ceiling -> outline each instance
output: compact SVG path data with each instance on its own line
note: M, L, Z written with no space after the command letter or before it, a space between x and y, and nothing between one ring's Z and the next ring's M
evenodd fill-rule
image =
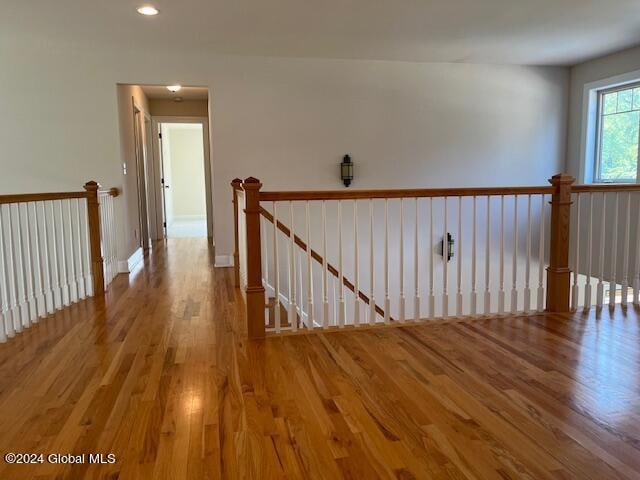
M193 87L183 86L179 92L175 93L170 92L165 86L153 86L143 85L141 87L148 99L172 99L179 97L185 100L204 100L208 99L208 89L205 87Z
M199 51L231 54L413 61L424 62L434 61L550 65L568 65L640 43L640 2L636 0L328 0L317 2L294 0L149 0L162 11L157 17L143 17L134 11L142 2L131 0L88 1L84 0L3 1L0 30L4 34L37 36L44 39L59 38L63 40L128 48L132 46L187 51Z

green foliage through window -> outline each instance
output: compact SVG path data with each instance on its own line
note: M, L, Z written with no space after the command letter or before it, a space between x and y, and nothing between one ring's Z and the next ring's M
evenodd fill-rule
M637 177L639 154L640 124L640 87L634 87L602 94L600 117L600 141L598 179L605 182L626 181L635 181Z

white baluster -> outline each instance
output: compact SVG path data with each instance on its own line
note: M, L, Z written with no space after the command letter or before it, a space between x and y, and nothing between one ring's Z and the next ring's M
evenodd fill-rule
M545 195L541 194L540 217L539 240L538 248L539 247L538 283L537 298L537 310L540 312L544 311L545 295L544 279L545 261L545 230L546 220L545 199Z
M289 300L288 307L288 316L291 328L293 331L297 331L297 317L296 294L296 261L294 219L295 221L294 215L293 202L289 201L290 224L289 247L289 273L288 296Z
M638 215L636 223L636 239L637 239L635 259L634 279L633 296L633 304L637 306L640 305L640 203L639 201L637 211L638 209Z
M54 282L50 259L52 255L50 255L50 238L48 226L47 215L46 202L42 202L43 231L43 255L41 260L42 268L45 272L46 283L45 296L46 309L48 314L51 314L55 312L56 307L54 291Z
M530 286L531 264L531 236L532 232L531 213L532 201L531 194L528 195L527 214L527 226L526 249L525 285L524 296L524 312L531 312L531 290Z
M117 263L117 254L116 247L117 237L115 231L115 219L114 204L115 200L114 197L110 196L109 207L109 215L110 219L109 223L110 227L111 249L111 261L112 265L113 277L114 277L118 274Z
M418 199L416 196L415 201L414 233L414 286L415 290L414 303L414 320L416 321L420 320L420 306L419 283L419 267L420 263L419 258L419 237L418 218L419 220L418 211Z
M444 318L448 317L448 306L449 302L448 297L448 261L449 263L448 254L448 197L444 196L444 212L443 225L444 233L442 243L443 271L443 286L442 309L442 317Z
M85 270L82 235L81 203L80 199L76 199L76 226L77 248L78 252L77 261L78 269L77 274L78 298L82 299L86 298L85 279Z
M75 243L75 231L71 208L71 200L66 200L67 207L67 211L69 219L69 229L70 271L70 294L72 302L77 302L79 297L78 292L76 266Z
M337 323L335 319L337 318L338 304L337 297L338 299L337 288L337 283L338 281L336 277L332 276L332 280L331 284L332 288L332 301L333 299L332 306L334 319L334 323Z
M59 200L60 222L61 231L60 242L61 247L60 250L61 261L60 268L62 280L62 293L63 305L68 306L71 304L67 256L67 240L64 216L64 200Z
M45 317L47 310L46 306L46 302L44 293L45 289L45 274L42 267L43 263L42 262L40 226L41 226L38 211L38 203L34 201L33 206L35 226L34 230L35 236L34 240L35 242L35 264L37 268L37 281L35 282L36 296L36 311L37 309L36 322L39 317Z
M514 195L514 205L513 246L512 269L512 280L511 301L511 305L510 307L511 313L516 313L518 306L517 274L518 256L518 195Z
M88 222L88 205L85 200L83 212L84 222L83 241L86 261L85 268L85 289L87 293L87 296L93 296L93 278L90 253L89 225ZM239 235L243 243L242 247L240 251L243 258L241 265L246 266L246 247L244 231L244 218L243 216L241 221L239 221L240 229L243 233ZM241 286L242 291L244 292L246 285L246 271ZM244 204L243 204L241 209L239 208L240 215L244 216Z
M373 201L371 198L369 201L370 227L370 263L369 267L370 273L370 292L369 315L369 323L373 325L376 321L375 297L374 280L375 276L374 272L375 268L374 239L374 214Z
M339 242L338 253L339 253L338 260L338 300L337 304L338 308L338 325L340 328L344 327L345 321L345 311L344 288L343 258L343 242L342 207L342 200L338 200L338 238Z
M433 221L433 197L429 197L429 202L429 296L428 300L429 318L434 318L435 314L435 305L434 282L434 260L433 262L434 254Z
M312 251L311 242L311 230L310 209L309 200L306 203L306 226L307 248L307 269L308 273L307 280L307 326L310 330L314 328L314 318L313 311L314 305L313 296L313 274L311 249Z
M298 297L297 304L300 311L300 324L303 328L305 324L303 307L304 303L303 276L303 262L302 253L301 249L298 253L298 258L297 262L298 268L298 289L297 287Z
M580 249L580 235L581 213L581 208L580 193L576 193L576 243L574 260L573 279L573 284L571 292L571 308L573 311L577 310L579 298L579 288L578 283L579 271Z
M279 262L278 239L278 227L277 202L273 201L273 247L274 269L275 279L274 277L275 295L275 303L274 307L275 327L276 332L280 334L281 328L280 296L280 281Z
M384 294L385 298L384 305L384 323L386 324L390 323L390 309L389 286L389 239L388 216L388 199L384 199L384 215L385 213L384 224L385 231L384 234L384 278L385 282L384 287Z
M617 255L618 233L619 223L618 219L619 215L619 192L615 192L615 196L614 217L612 247L612 267L611 278L609 284L609 307L615 307L616 288L617 282L616 283L617 263L618 260Z
M357 200L354 200L354 222L353 226L354 230L354 323L355 327L358 327L360 323L360 299L359 294L360 290L359 277L359 260L358 217Z
M630 191L627 195L626 215L625 224L623 259L623 275L621 289L621 304L626 307L628 302L628 290L629 286L628 277L629 253L630 245L630 222L631 200L631 195Z
M490 201L491 197L487 195L486 227L486 239L485 262L485 283L484 306L484 312L487 316L491 311L490 279L490 257L491 259L490 250L490 241L491 237L490 232L490 207L491 209Z
M263 286L268 289L270 285L269 278L269 257L268 238L266 235L261 238L261 242L260 246L262 253L261 257L263 263L262 267L263 279ZM261 232L266 232L267 230L266 220L260 215L260 228Z
M14 317L14 325L16 332L21 332L24 326L28 326L29 312L28 310L26 286L26 275L24 275L24 256L22 241L22 237L20 213L19 204L16 204L17 216L17 224L14 229L12 225L12 218L13 214L10 204L10 221L9 226L11 231L16 233L17 241L13 250L13 268L16 294L16 298L19 303L19 318Z
M32 323L37 322L38 317L37 308L35 279L36 275L34 263L35 263L33 259L35 255L34 249L32 244L31 231L31 224L32 224L29 206L29 202L24 204L25 216L24 229L26 234L25 245L24 258L26 262L23 266L24 273L25 292L28 286L27 298L29 314L27 325L28 326ZM19 218L23 218L21 214Z
M404 198L400 198L400 243L399 247L400 251L399 280L400 293L399 302L399 321L404 323L405 319L405 311L406 303L405 305L404 282Z
M329 307L328 278L327 240L327 229L326 222L327 218L326 211L326 203L323 199L321 206L322 224L322 280L323 315L322 320L323 328L328 328L330 315ZM333 323L335 326L335 321Z
M463 239L462 224L462 195L458 199L458 247L457 270L457 289L456 312L456 316L462 316L463 303L462 288L462 243Z
M0 312L2 323L0 330L1 334L0 341L5 342L6 338L14 336L14 331L12 321L11 303L8 254L8 248L5 244L5 223L3 217L3 205L0 203L0 260L2 263L2 267L0 270Z
M588 225L587 240L587 265L585 290L584 299L584 309L590 309L591 305L592 288L591 281L592 271L593 239L593 193L590 191L589 196Z
M23 237L23 229L24 219L21 206L22 204L16 204L17 216L17 228L18 246L20 265L20 272L22 291L21 290L23 308L21 305L22 326L27 329L31 323L31 310L33 306L33 302L31 300L31 292L29 292L29 268L28 264L29 260L29 246Z
M504 285L505 267L504 269L505 261L505 221L505 196L501 194L500 213L500 255L499 278L498 307L498 313L502 316L505 312L505 294Z
M473 316L477 315L477 197L473 195L473 210L472 214L473 218L472 222L472 256L471 279L471 288L470 311L470 315Z
M596 304L598 309L602 308L604 303L604 270L605 248L606 213L606 193L603 191L602 198L602 208L600 226L600 243L599 247L600 251L599 262L599 276L596 295Z

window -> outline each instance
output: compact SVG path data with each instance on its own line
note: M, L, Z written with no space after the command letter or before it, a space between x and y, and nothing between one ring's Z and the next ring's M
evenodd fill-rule
M636 183L638 176L638 167L640 155L640 83L600 91L598 95L597 143L594 182L603 182Z

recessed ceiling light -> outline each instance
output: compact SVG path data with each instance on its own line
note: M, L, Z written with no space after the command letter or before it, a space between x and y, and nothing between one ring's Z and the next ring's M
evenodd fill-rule
M172 85L166 87L170 92L175 93L181 90L181 85Z
M139 7L137 10L140 14L148 16L154 16L158 14L159 10L156 8L150 5L146 5Z

